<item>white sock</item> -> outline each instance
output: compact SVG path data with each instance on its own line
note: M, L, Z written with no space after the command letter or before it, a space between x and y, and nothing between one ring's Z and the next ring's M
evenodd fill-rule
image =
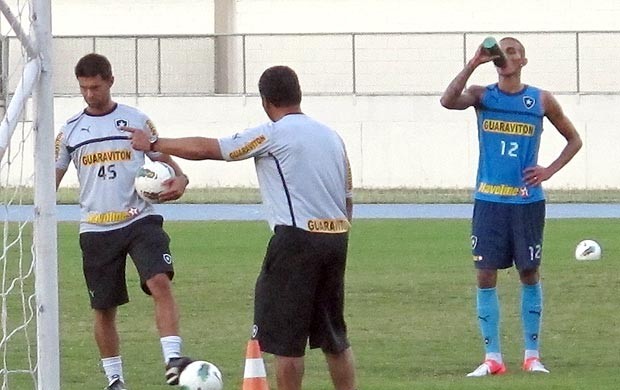
M537 350L525 350L524 355L524 360L526 360L530 358L539 358L539 351Z
M176 358L181 356L181 352L182 338L179 336L166 336L160 338L164 360L165 364L167 364L171 358Z
M493 352L494 353L486 353L485 358L485 360L493 360L501 364L503 363L503 358L501 353L497 353Z
M113 356L115 357L103 358L101 360L103 369L107 378L109 383L118 378L124 381L123 373L121 356Z

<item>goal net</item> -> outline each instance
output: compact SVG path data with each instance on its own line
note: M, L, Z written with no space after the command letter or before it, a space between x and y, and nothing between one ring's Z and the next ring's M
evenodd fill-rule
M0 255L0 389L22 389L55 390L60 389L59 370L58 304L55 199L53 100L51 78L51 0L0 0L0 10L2 14L0 21L0 113L2 117L0 124L0 216L2 223L2 249Z

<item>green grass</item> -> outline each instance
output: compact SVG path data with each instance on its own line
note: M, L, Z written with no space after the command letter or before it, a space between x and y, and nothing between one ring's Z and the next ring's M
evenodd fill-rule
M543 323L542 352L544 361L553 373L549 375L527 375L519 370L522 344L519 309L519 287L515 270L500 273L499 287L502 310L502 344L510 373L501 377L465 378L464 374L474 368L481 360L483 351L475 318L475 278L469 252L469 220L356 220L351 236L347 281L347 317L352 345L356 356L360 389L369 390L453 389L617 389L620 378L620 315L617 310L620 294L620 221L612 219L548 220L542 270L546 305ZM184 348L188 355L217 363L224 375L227 389L241 389L245 350L252 322L253 287L270 233L265 222L167 222L166 228L171 236L176 267L175 290L181 311ZM101 389L104 380L92 335L91 313L82 276L76 223L59 224L59 246L61 317L62 390ZM153 323L151 300L140 292L134 268L129 269L130 303L120 309L120 328L126 379L130 389L164 390L161 351ZM331 388L322 354L311 350L307 356L304 389L319 390ZM573 259L573 249L578 241L586 237L598 239L604 249L603 260L596 262L578 262ZM265 355L271 388L275 389L271 356Z
M448 188L443 189L405 188L392 188L388 189L354 189L354 203L447 203L451 204L464 203L470 203L472 198L472 190L466 188L462 189ZM188 203L192 204L207 203L231 203L235 204L254 203L260 203L260 194L258 188L208 188L190 188L177 203ZM571 190L546 190L548 203L615 203L620 202L620 190L616 189L600 190ZM58 204L77 204L78 192L76 188L69 188L63 187L58 192ZM31 197L26 193L24 203L32 202Z

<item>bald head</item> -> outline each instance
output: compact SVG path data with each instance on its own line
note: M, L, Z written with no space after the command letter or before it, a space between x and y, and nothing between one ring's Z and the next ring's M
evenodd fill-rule
M515 47L520 53L523 58L525 58L525 49L523 45L518 39L511 37L504 37L499 42L502 47L502 48L506 45Z

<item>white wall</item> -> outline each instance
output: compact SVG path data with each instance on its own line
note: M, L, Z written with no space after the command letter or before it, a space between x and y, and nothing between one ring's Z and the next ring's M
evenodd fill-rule
M149 34L210 34L214 31L213 8L213 0L52 0L52 27L53 35L126 35Z
M378 188L409 187L434 188L473 187L478 155L475 114L473 110L452 111L442 108L436 96L307 96L302 105L304 112L331 126L339 132L346 142L352 167L355 187ZM620 103L620 96L595 95L591 96L558 96L559 101L578 129L586 145L576 158L546 184L545 188L584 189L620 188L620 176L612 167L620 166L620 155L616 150L620 121L615 114ZM257 97L155 97L117 100L137 106L151 116L163 137L200 136L221 137L263 122L267 120ZM253 162L196 162L180 160L181 165L191 177L191 187L218 186L257 186ZM542 141L540 163L547 166L560 153L565 141L547 121ZM56 98L56 116L58 123L82 108L82 98ZM78 185L74 174L68 174L63 182L67 186Z
M231 0L235 14L228 25L232 33L339 32L399 32L478 31L485 34L495 31L556 31L617 30L620 13L620 2L615 0L524 0L520 1L458 0ZM314 96L304 98L303 108L306 112L336 128L348 144L356 187L469 187L473 184L477 155L474 112L470 110L462 112L444 110L438 103L438 97L356 96ZM124 0L53 0L53 35L209 34L214 32L213 10L215 0L135 0L131 2ZM619 166L620 158L614 148L618 143L619 120L615 114L620 103L620 96L598 95L567 95L558 97L586 143L576 159L548 183L547 188L620 188L620 178L611 167ZM128 100L153 116L163 136L205 135L217 137L266 120L255 97L228 97L165 98L158 97ZM192 177L192 186L257 185L252 162L239 163L203 162L182 162ZM559 152L564 143L548 123L541 150L541 164L548 164ZM82 107L81 98L56 98L56 125ZM534 46L529 49L531 66L549 59ZM70 174L65 180L66 185L72 183ZM484 76L484 82L493 82Z
M614 30L618 28L617 21L620 17L620 2L613 0L522 0L516 3L511 0L261 0L228 0L234 3L236 11L234 27L236 33L321 32L414 32L437 31L541 31L564 30ZM53 34L58 35L189 34L214 32L213 9L214 0L52 0Z
M396 32L429 31L493 31L614 30L618 27L617 21L620 16L620 4L614 0L523 0L516 2L508 0L289 0L237 0L238 21L237 26L239 32Z

